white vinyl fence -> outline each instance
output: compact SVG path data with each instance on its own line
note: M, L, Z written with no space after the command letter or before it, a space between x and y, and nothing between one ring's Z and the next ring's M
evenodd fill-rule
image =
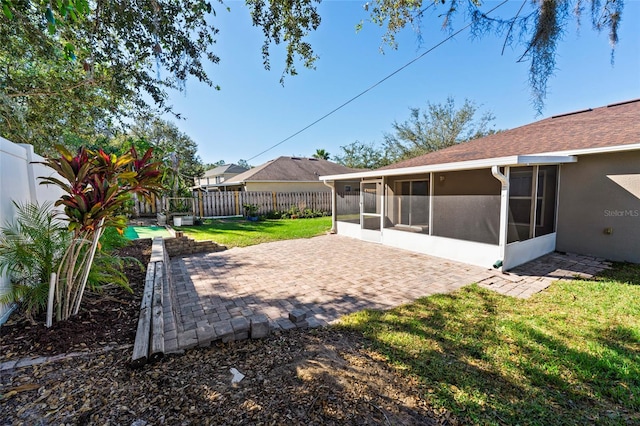
M195 211L189 212L201 217L214 217L240 215L244 214L243 205L252 204L258 206L258 214L265 214L276 211L288 211L293 205L302 211L308 209L331 213L331 192L272 192L266 191L254 192L228 191L226 192L212 192L206 193L198 192L194 197L193 206ZM168 198L154 198L149 202L139 198L135 200L135 210L139 216L155 216L155 214L164 210L171 212Z
M48 177L54 174L53 170L39 163L45 159L35 154L32 145L16 144L0 137L0 224L4 226L13 222L16 216L16 210L13 202L21 203L32 202L37 202L41 204L48 201L53 202L62 195L62 190L55 186L39 184L39 177ZM0 305L0 325L6 320L11 307ZM0 275L0 293L4 292L9 284L8 276Z

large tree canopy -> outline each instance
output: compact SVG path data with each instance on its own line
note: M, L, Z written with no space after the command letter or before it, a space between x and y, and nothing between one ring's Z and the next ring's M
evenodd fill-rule
M205 69L206 62L217 63L219 59L214 52L217 30L212 24L216 13L210 2L203 0L155 0L139 2L116 0L74 0L42 1L2 0L3 12L0 16L0 92L0 125L3 135L18 142L28 142L45 149L63 141L65 132L72 131L82 135L85 129L104 123L112 125L114 121L154 109L164 112L170 110L167 100L167 89L181 90L186 79L190 77L218 88ZM247 4L255 25L262 27L265 35L263 50L265 67L269 67L269 46L284 43L287 51L283 75L296 73L296 61L312 68L316 56L304 38L319 25L320 18L315 9L315 0L280 0L262 1L248 0Z
M456 108L454 99L450 97L442 104L435 104L428 102L426 108L422 111L418 108L410 108L411 113L409 119L400 123L396 121L392 122L393 132L384 135L384 145L387 159L392 162L414 157L451 146L455 144L482 137L496 132L489 127L495 118L491 112L485 112L477 118L478 106L467 98L461 108Z
M454 99L450 97L442 104L435 104L428 102L425 109L415 108L410 108L410 118L402 122L394 121L392 125L393 131L385 134L381 145L373 143L363 143L359 141L340 147L341 153L335 156L335 161L348 167L374 169L399 161L415 157L460 143L492 134L497 131L490 127L495 118L491 112L485 112L477 117L478 107L473 101L466 99L460 108L456 108Z
M168 111L167 89L182 89L186 78L195 78L211 86L218 87L204 67L208 62L217 63L219 59L215 52L215 8L225 8L221 0L213 5L205 0L156 0L144 1L120 0L35 0L1 0L0 29L0 125L2 135L17 141L47 147L60 142L67 132L78 134L100 133L122 118L153 108ZM499 17L501 3L493 14L478 0L372 0L364 5L371 22L387 29L383 40L394 47L396 34L408 25L418 31L433 20L424 18L429 14L441 17L445 28L452 28L459 15L470 16L472 36L495 34L504 37L505 43L521 49L522 60L530 63L530 83L536 108L541 111L546 94L547 82L555 69L556 48L569 24L588 14L595 31L608 31L612 47L617 43L623 5L622 0L522 0L521 7L509 16ZM270 49L275 44L284 44L286 53L282 76L297 74L296 63L312 68L317 58L306 37L321 24L317 6L321 0L244 0L254 24L264 32L263 56L265 68L270 68Z
M201 178L204 172L204 166L200 158L197 154L197 145L195 141L178 129L176 125L170 122L155 118L137 120L131 127L128 133L123 136L116 138L115 145L120 144L120 150L132 141L140 149L153 148L154 160L161 163L165 172L163 182L175 195L190 194L190 189L194 184L194 178Z
M392 163L385 154L384 149L377 147L375 143L366 143L358 141L355 141L350 144L340 147L342 152L334 157L334 159L337 163L351 168L372 169L376 169Z
M66 134L70 132L82 137L94 136L110 126L110 122L122 108L129 104L129 91L121 91L126 87L117 82L109 83L114 79L108 67L97 69L90 78L80 62L64 59L64 50L37 25L9 25L7 20L0 16L0 100L0 128L3 136L16 142L33 144L38 152L45 154L53 153L53 146L64 141Z

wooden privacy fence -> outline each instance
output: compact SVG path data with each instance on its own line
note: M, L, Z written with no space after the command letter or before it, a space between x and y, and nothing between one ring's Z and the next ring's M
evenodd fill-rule
M244 214L243 204L252 204L258 206L258 214L265 214L276 211L288 211L293 205L302 210L308 209L326 212L331 212L331 192L296 192L292 193L263 191L253 192L229 191L225 192L215 192L205 193L199 192L194 195L195 215L202 217L231 216ZM135 209L139 216L153 216L157 213L166 210L172 213L168 207L168 197L161 198L152 198L151 202L147 202L143 199L134 199Z

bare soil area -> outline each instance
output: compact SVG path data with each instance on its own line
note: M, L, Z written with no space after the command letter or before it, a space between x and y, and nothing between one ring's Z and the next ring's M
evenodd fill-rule
M171 356L137 371L129 367L130 350L114 351L85 358L14 370L3 376L1 381L3 424L89 424L154 425L158 424L259 425L363 425L372 424L411 425L458 424L448 413L432 410L421 396L421 385L390 367L377 354L369 352L359 336L332 329L325 330L284 332L259 341L245 341L191 350L181 356ZM232 383L231 367L246 376L238 383Z

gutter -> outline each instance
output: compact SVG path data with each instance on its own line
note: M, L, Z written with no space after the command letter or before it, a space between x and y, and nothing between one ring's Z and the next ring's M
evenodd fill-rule
M500 258L492 265L494 269L497 269L504 273L503 266L505 262L507 238L508 200L509 190L509 179L502 173L497 165L493 165L491 168L492 175L501 183L501 201L500 216L499 239L499 244Z

